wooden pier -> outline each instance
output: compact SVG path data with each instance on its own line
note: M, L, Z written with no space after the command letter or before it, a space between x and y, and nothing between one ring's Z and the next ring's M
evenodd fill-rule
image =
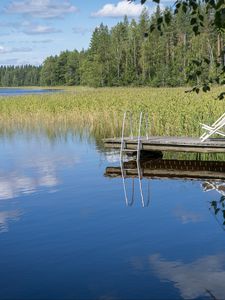
M214 138L208 139L202 143L199 138L183 137L171 137L153 136L148 138L144 137L141 137L140 150L153 151L172 151L181 152L214 153L225 153L225 138ZM136 151L138 143L138 138L131 138L127 137L123 138L124 148L128 151ZM104 145L106 148L119 149L121 148L121 138L109 138L104 140Z

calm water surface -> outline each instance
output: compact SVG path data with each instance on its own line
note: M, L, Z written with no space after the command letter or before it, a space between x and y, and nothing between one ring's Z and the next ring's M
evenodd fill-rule
M66 139L60 138L51 141L43 135L18 134L13 136L0 138L0 299L223 299L225 294L225 236L220 219L216 219L210 207L210 201L220 199L221 195L215 190L204 192L201 181L167 180L151 180L143 179L143 190L146 196L149 192L150 202L148 207L142 207L139 192L135 194L134 205L129 207L125 204L121 177L112 179L104 177L105 168L110 165L118 165L118 155L100 153L93 140L68 135ZM131 180L127 179L128 193L132 190ZM134 188L138 187L137 181Z
M36 94L42 94L49 93L60 92L60 90L48 89L42 89L36 88L38 89L33 89L11 88L0 88L0 96L15 96L19 95Z

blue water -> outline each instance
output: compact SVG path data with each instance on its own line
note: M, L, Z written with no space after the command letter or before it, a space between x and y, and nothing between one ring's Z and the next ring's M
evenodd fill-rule
M38 89L40 88L35 89L31 89L15 88L0 88L0 96L16 96L20 95L35 94L43 94L48 93L61 92L61 90L51 89Z
M150 205L142 208L137 179L135 183L136 191L134 205L130 207L126 206L121 178L110 179L104 176L105 168L110 165L118 165L118 156L108 153L101 153L93 140L69 136L65 139L57 138L53 141L43 135L35 136L19 134L14 136L0 138L0 295L0 299L213 299L212 295L218 299L223 299L225 294L225 234L221 226L221 220L217 220L210 209L210 201L220 199L221 195L214 190L207 192L202 191L202 181L174 180L169 179L161 180L143 180L144 195L150 194ZM131 191L131 180L127 179L129 196Z

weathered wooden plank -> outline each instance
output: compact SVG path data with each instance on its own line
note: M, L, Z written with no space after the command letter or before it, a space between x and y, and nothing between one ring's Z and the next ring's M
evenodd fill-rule
M221 138L215 139L210 139L205 142L201 142L199 138L181 137L151 137L148 139L142 137L141 150L154 151L167 151L186 152L219 153L225 153L225 139ZM121 138L113 138L111 139L105 139L104 144L106 148L112 148L116 149L120 148L121 144ZM126 137L124 140L126 149L136 150L138 141L136 138L132 139Z

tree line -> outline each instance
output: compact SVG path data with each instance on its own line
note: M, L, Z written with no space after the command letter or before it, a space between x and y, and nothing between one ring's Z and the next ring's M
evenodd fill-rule
M38 86L40 83L40 78L41 66L38 67L30 65L25 65L23 66L0 66L0 86L8 87L15 86Z
M200 29L200 34L195 35L192 29L192 13L181 9L175 15L169 8L161 11L159 6L153 15L149 16L148 11L144 9L138 21L126 18L110 29L102 24L93 31L89 47L86 51L63 51L58 55L48 57L40 67L29 66L17 67L0 67L0 82L2 86L15 85L44 85L48 86L67 85L85 85L97 87L112 86L142 85L157 86L182 86L188 84L199 84L209 78L215 76L219 71L217 66L224 66L224 34L219 33L211 24L213 11L208 11L203 4L200 8L204 24ZM163 31L156 27L160 19L164 20L168 18L170 21ZM198 63L202 58L201 70L198 74ZM157 28L151 32L149 31L153 26Z

